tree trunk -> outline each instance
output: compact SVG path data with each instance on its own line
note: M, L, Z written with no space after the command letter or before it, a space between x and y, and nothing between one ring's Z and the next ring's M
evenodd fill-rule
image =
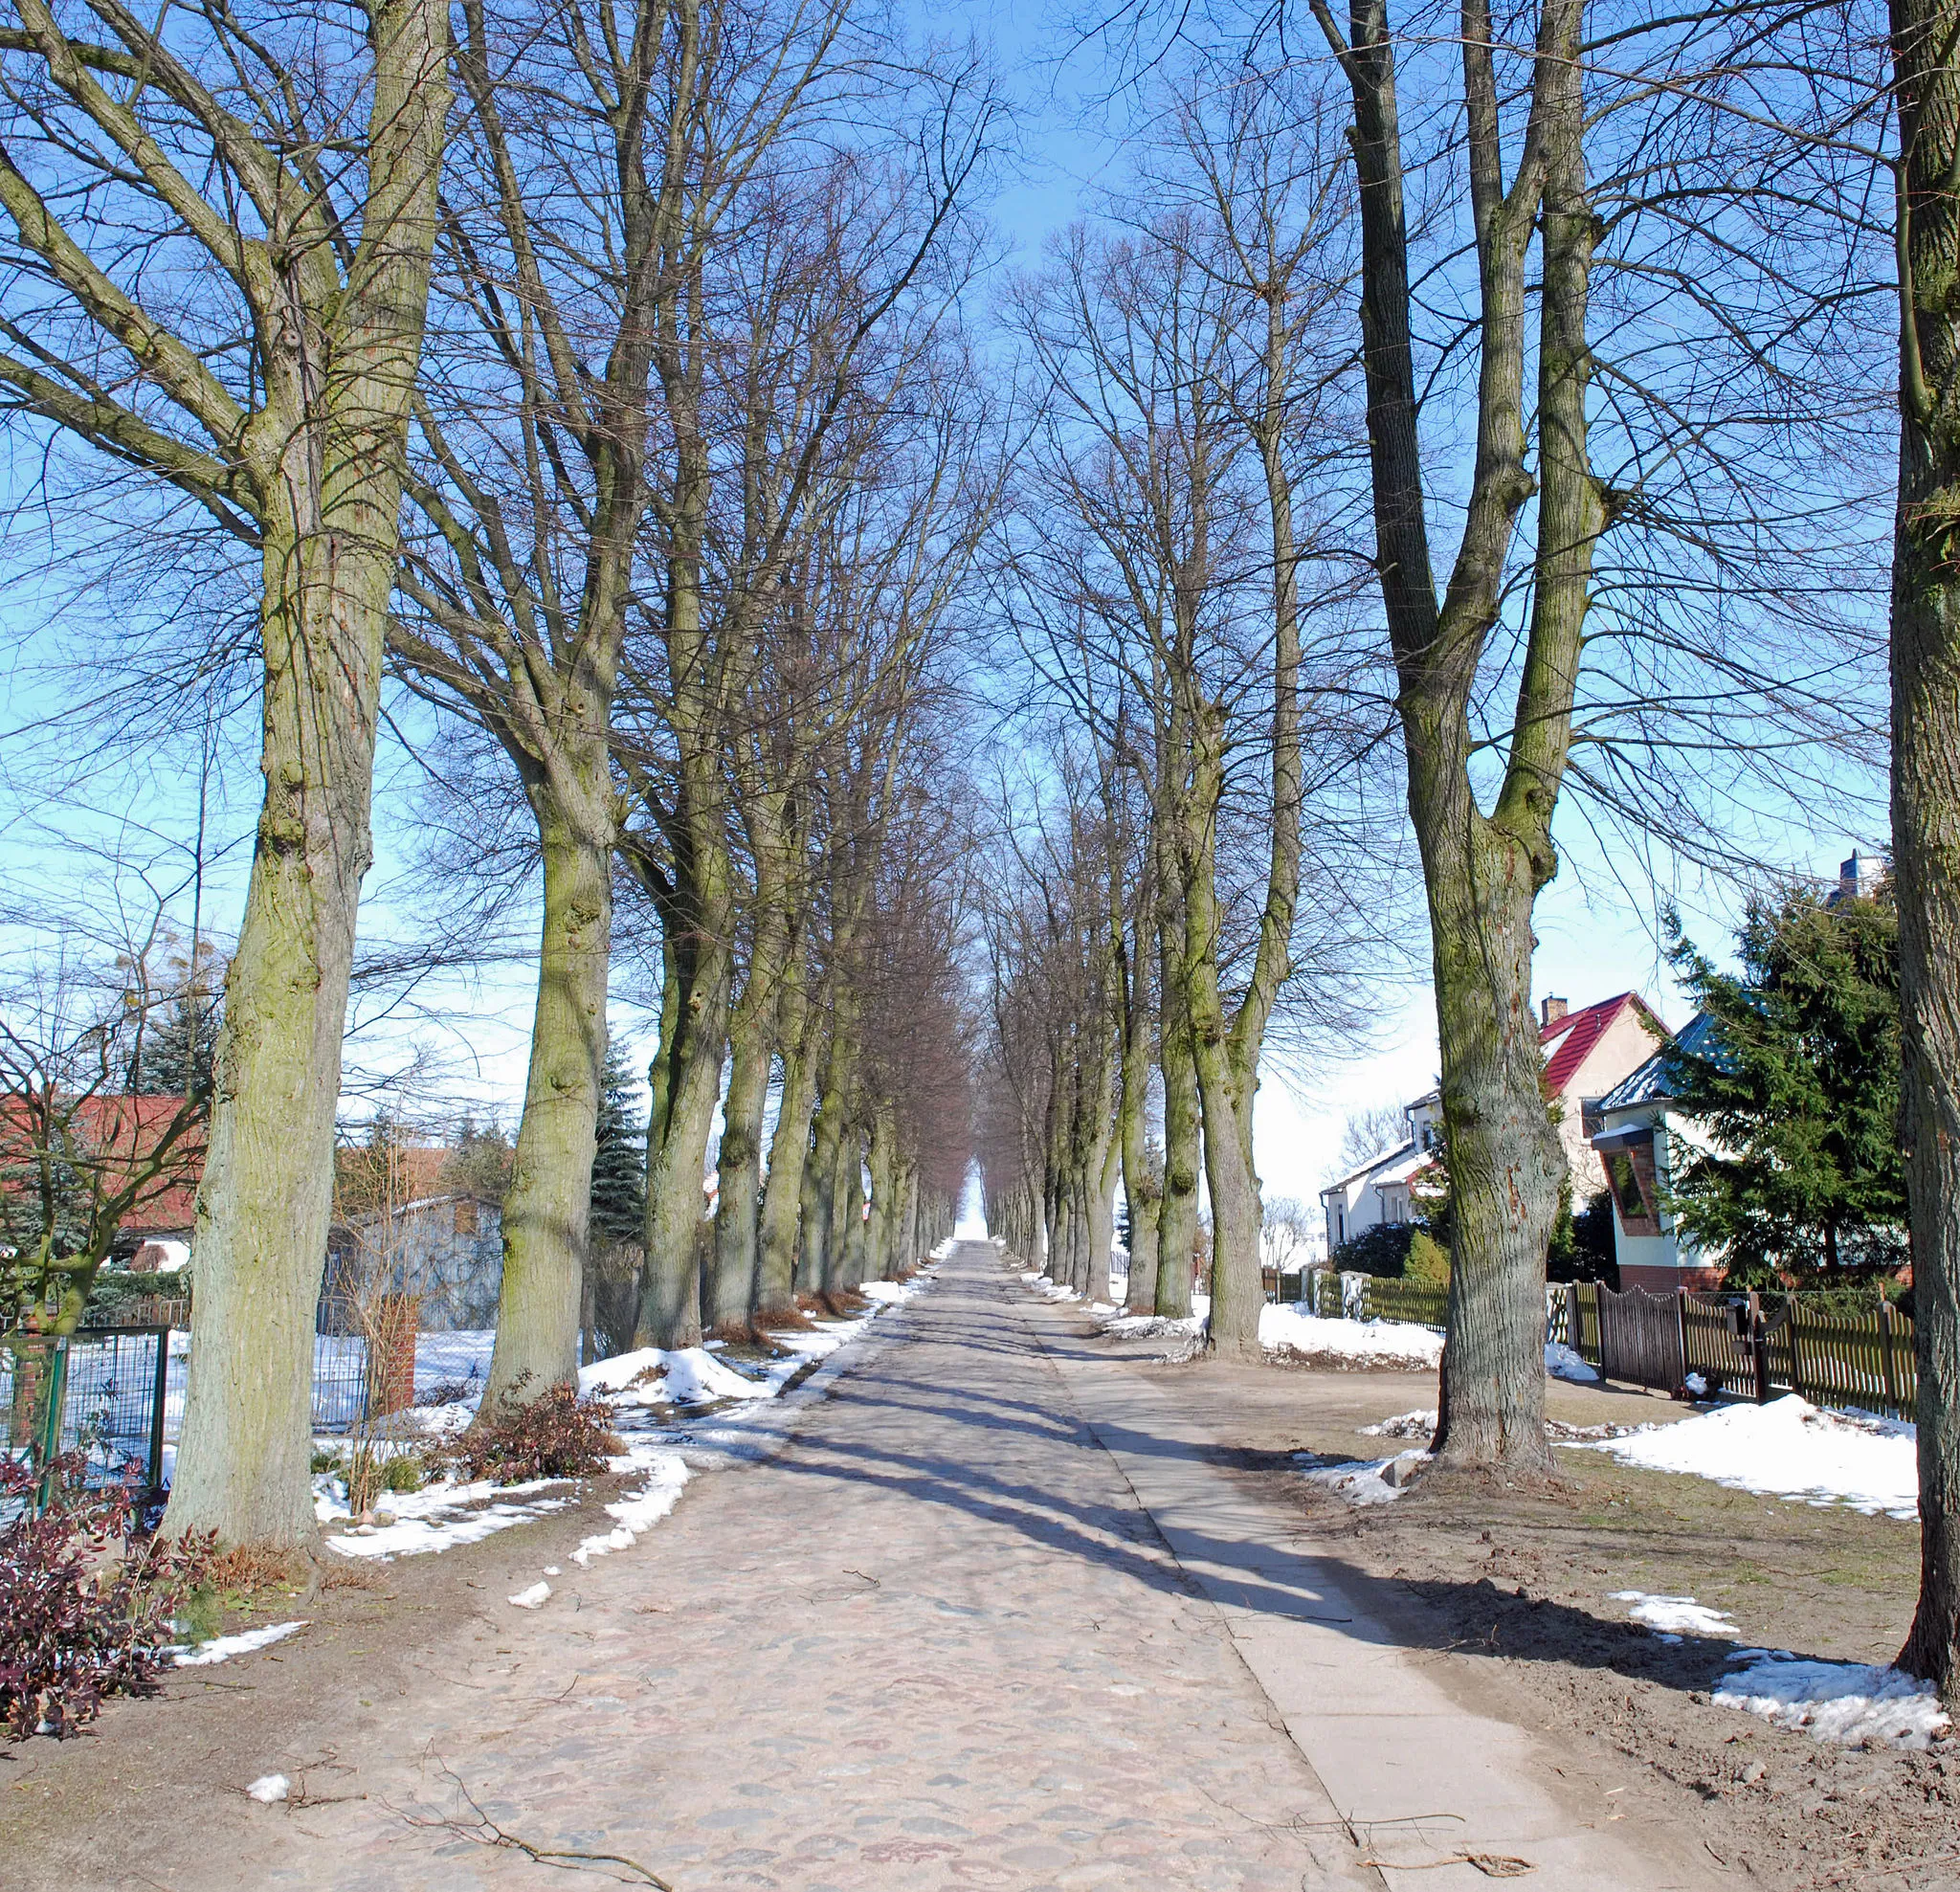
M669 1098L667 1134L657 1152L649 1152L644 1283L634 1346L677 1348L697 1346L701 1339L700 1265L706 1150L720 1091L724 1051L729 970L727 947L719 941L702 941L683 1013L682 1038Z
M507 1398L525 1403L555 1386L576 1381L580 1286L585 1275L591 1177L606 1056L612 900L612 794L603 745L595 745L576 781L558 787L538 780L527 784L539 826L543 863L543 931L525 1098L501 1214L502 1270L493 1353L477 1424L495 1423Z
M267 409L247 429L247 453L262 463L262 805L239 940L228 971L207 1158L195 1210L198 1292L181 1441L164 1529L168 1536L213 1529L226 1544L308 1545L316 1536L310 1482L313 1336L331 1208L334 1124L360 884L371 858L370 799L383 643L392 591L408 407L419 359L434 233L435 191L448 104L446 12L432 0L394 0L372 9L373 75L368 121L369 204L345 288L328 309L294 307L289 338L295 357L270 363Z
M1904 1056L1903 1117L1914 1289L1922 1566L1917 1612L1899 1666L1937 1683L1949 1707L1960 1713L1960 564L1955 535L1960 511L1960 191L1954 188L1960 142L1960 79L1949 55L1960 22L1956 0L1893 0L1892 24L1904 175L1899 200L1902 291L1902 437L1891 613L1893 837L1900 931Z
M1165 1154L1164 1188L1160 1211L1158 1267L1154 1312L1160 1317L1182 1320L1192 1316L1192 1258L1198 1225L1197 1192L1200 1160L1199 1100L1182 1001L1173 996L1167 982L1161 1053L1164 1092Z
M760 1214L758 1310L761 1319L793 1312L799 1224L811 1149L812 1118L814 1110L814 1052L799 969L792 961L780 1025L783 1046L783 1074L776 1124L770 1143Z
M863 1175L863 1149L855 1132L842 1139L839 1154L840 1182L836 1192L837 1212L842 1219L841 1229L835 1232L837 1258L834 1278L837 1286L847 1292L856 1290L865 1279L867 1237Z

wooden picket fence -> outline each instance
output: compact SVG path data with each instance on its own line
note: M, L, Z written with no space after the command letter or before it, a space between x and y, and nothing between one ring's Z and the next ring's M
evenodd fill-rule
M1608 1378L1672 1391L1697 1373L1710 1391L1764 1401L1793 1391L1821 1407L1851 1407L1910 1418L1916 1404L1914 1324L1883 1300L1850 1307L1802 1295L1738 1295L1615 1293L1593 1283L1570 1283L1548 1289L1548 1338L1564 1341Z
M1562 1283L1547 1288L1547 1339L1566 1344L1609 1379L1673 1392L1697 1373L1712 1394L1766 1400L1793 1391L1818 1406L1854 1408L1910 1419L1915 1410L1916 1379L1913 1323L1882 1300L1852 1307L1797 1293L1785 1295L1614 1292L1594 1283ZM1446 1332L1449 1290L1443 1286L1379 1278L1342 1277L1325 1268L1304 1273L1292 1299L1323 1318L1359 1317L1414 1324ZM1268 1283L1268 1291L1293 1288L1291 1277Z

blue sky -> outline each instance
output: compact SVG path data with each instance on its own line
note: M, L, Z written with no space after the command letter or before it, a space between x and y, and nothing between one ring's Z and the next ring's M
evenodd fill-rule
M1102 68L1086 53L1057 63L1066 45L1054 8L1018 0L1002 7L953 1L910 12L923 28L949 37L990 36L1019 108L1017 163L992 207L1012 269L1037 263L1044 239L1080 214L1099 182L1119 174L1124 153L1099 95L1105 87ZM179 743L115 765L85 785L85 805L51 813L27 809L29 782L0 791L0 951L15 957L54 913L100 906L101 861L71 844L85 833L106 849L120 835L169 879L196 824L195 731ZM1370 1046L1328 1045L1310 1071L1269 1068L1258 1107L1258 1158L1269 1193L1312 1197L1332 1168L1348 1110L1410 1100L1434 1082L1437 1052L1429 994L1418 983L1384 988ZM1540 902L1536 993L1558 992L1576 1006L1627 989L1641 991L1672 1024L1683 1023L1687 1011L1666 977L1654 935L1657 892L1644 867L1592 835L1574 808L1560 816L1566 867ZM528 913L508 925L509 959L464 977L451 975L425 991L428 1010L397 1013L362 1035L353 1060L367 1069L399 1063L417 1042L433 1057L445 1096L501 1107L509 1121L521 1097L530 1001ZM376 792L377 858L364 902L364 935L381 938L413 918L421 899L406 818L418 772L398 746L386 745ZM209 923L222 938L235 926L258 788L252 758L234 747L207 802L213 865L205 891ZM1735 884L1703 879L1663 857L1659 871L1700 944L1720 953L1740 901ZM1770 851L1821 878L1853 847L1883 844L1882 833L1811 832L1795 807ZM623 992L614 1003L614 1030L639 1056L651 1049L651 1018ZM46 688L16 671L8 680L9 725L53 701ZM10 605L17 624L33 612L25 585ZM86 622L70 622L73 634L86 640ZM251 743L249 715L236 733Z

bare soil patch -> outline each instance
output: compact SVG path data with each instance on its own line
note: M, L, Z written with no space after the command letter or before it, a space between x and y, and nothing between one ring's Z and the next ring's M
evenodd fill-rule
M1344 1562L1410 1646L1435 1650L1437 1677L1467 1703L1545 1733L1572 1755L1570 1777L1601 1792L1619 1816L1685 1836L1714 1883L1931 1892L1960 1887L1960 1743L1949 1737L1928 1752L1850 1750L1711 1703L1736 1642L1690 1636L1672 1645L1630 1621L1617 1590L1693 1598L1731 1614L1743 1642L1831 1660L1885 1663L1899 1651L1911 1616L1919 1570L1917 1525L1729 1490L1700 1479L1625 1467L1598 1454L1558 1443L1561 1487L1531 1493L1467 1480L1419 1481L1394 1502L1359 1509L1302 1476L1300 1454L1380 1459L1409 1443L1358 1429L1437 1403L1433 1375L1163 1362L1162 1344L1109 1343L1166 1391L1186 1398L1223 1446L1218 1460L1297 1516L1302 1547ZM1684 1408L1641 1391L1551 1383L1548 1412L1565 1432L1685 1417Z

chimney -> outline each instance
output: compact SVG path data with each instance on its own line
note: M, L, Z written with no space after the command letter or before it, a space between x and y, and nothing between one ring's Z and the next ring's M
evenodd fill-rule
M1856 852L1840 865L1838 886L1831 904L1840 901L1872 898L1886 878L1882 860Z
M1541 1001L1542 1011L1542 1027L1546 1029L1563 1020L1568 1014L1568 1002L1564 997L1547 996Z

